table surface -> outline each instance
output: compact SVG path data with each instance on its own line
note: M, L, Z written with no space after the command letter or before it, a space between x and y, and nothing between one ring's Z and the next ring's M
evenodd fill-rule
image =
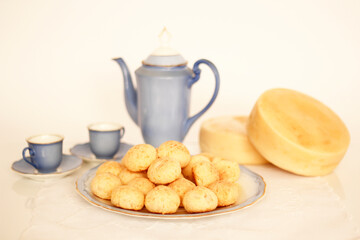
M41 187L41 182L39 182L22 177L13 172L10 168L12 162L20 158L19 152L22 147L20 143L6 146L5 151L5 158L1 162L0 175L2 192L5 196L0 199L0 206L2 215L0 225L4 229L0 233L2 239L19 239L22 232L31 224L32 210L31 205L28 200L35 196ZM360 227L360 188L354 186L360 182L360 178L358 173L360 162L356 160L356 151L351 148L345 158L333 173L324 177L337 195L342 199L348 212L352 215L355 223ZM95 165L84 162L83 167L73 174L80 175L88 169ZM64 149L69 149L74 143L69 143L64 145Z
M141 65L141 61L158 46L158 35L165 24L173 37L170 45L178 50L189 62L189 68L198 58L205 58L214 62L221 75L221 85L219 95L211 109L195 123L186 138L195 142L198 138L199 126L204 120L221 115L248 115L261 93L269 89L279 87L293 89L314 97L328 106L341 117L351 133L351 144L343 160L331 175L323 177L343 202L346 209L360 227L360 160L360 94L360 13L360 0L338 1L317 0L313 1L226 1L198 1L184 0L174 8L174 4L169 1L148 1L144 0L126 1L110 0L100 4L96 1L10 1L2 0L0 4L0 98L0 147L3 158L0 162L0 182L1 186L0 209L0 239L17 239L30 224L34 212L30 203L40 190L41 183L16 175L10 168L12 163L21 158L21 152L26 144L23 138L40 133L58 133L65 136L64 149L87 140L87 124L99 121L116 121L126 126L125 140L131 143L140 143L141 133L128 115L124 100L122 74L116 63L111 60L115 57L124 57L133 77L135 69ZM212 72L204 66L201 78L191 90L191 115L195 114L206 105L212 95L214 85ZM74 174L79 175L91 166L85 165Z

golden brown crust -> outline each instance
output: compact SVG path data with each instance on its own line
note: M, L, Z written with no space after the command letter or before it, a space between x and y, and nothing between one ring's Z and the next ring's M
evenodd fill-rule
M91 192L95 195L103 199L109 199L111 198L111 194L114 188L122 184L121 183L120 178L110 173L98 173L92 180L90 186Z
M205 161L210 162L210 160L206 157L202 155L198 154L198 155L191 156L191 158L187 166L186 166L182 169L182 173L184 176L184 177L193 182L195 181L194 177L193 176L193 168L196 163Z
M199 154L197 154L208 158L209 160L209 161L213 162L212 161L215 156L211 153L207 152L203 152Z
M154 213L167 214L171 214L176 212L180 204L180 198L176 192L172 189L170 187L161 185L156 187L150 191L148 193L145 198L145 206L147 210Z
M237 183L224 181L218 181L209 185L208 188L213 191L216 195L218 199L218 205L219 207L232 205L233 204L239 199L240 193L240 187Z
M171 188L179 195L180 199L180 206L183 206L182 201L183 197L187 191L191 190L197 186L192 182L184 178L180 178L168 185Z
M142 177L138 177L140 178L135 178L128 183L129 186L131 186L135 187L141 191L142 193L146 195L149 191L155 187L155 184L151 182L148 178Z
M190 213L198 213L211 211L215 209L217 209L216 208L218 204L218 200L216 195L214 192L207 188L202 186L198 186L184 194L183 203L183 204L186 211Z
M153 162L150 166L147 172L147 177L148 175L149 180L156 184L167 184L172 182L179 178L181 174L181 167L179 162L174 160L164 159L160 158Z
M124 208L122 209L136 210L140 210L143 208L144 204L144 200L145 198L143 193L138 189L132 186L124 185L116 187L112 192L111 197L111 203L117 207Z
M125 165L127 169L133 172L138 172L142 171L147 170L150 165L157 157L157 153L156 149L152 146L148 144L138 144L140 145L136 145L129 149L129 150L125 155L122 161Z
M213 162L214 167L218 170L219 174L220 180L225 180L231 182L235 182L239 179L240 175L240 169L238 163L236 162L231 161L227 160L220 160Z
M195 164L193 168L193 175L197 186L206 186L214 182L219 180L219 173L212 163L208 162L199 162Z
M122 183L123 184L127 184L132 180L135 178L142 177L147 177L146 172L133 172L129 170L126 168L125 168L120 172L119 177Z
M110 160L105 162L99 166L96 172L96 174L108 172L106 173L110 173L116 176L120 176L119 175L123 168L120 163L115 161Z
M189 151L184 144L181 143L176 141L169 141L162 143L157 150L158 154L158 157L173 160L175 160L179 162L182 168L186 166L189 162L191 157Z

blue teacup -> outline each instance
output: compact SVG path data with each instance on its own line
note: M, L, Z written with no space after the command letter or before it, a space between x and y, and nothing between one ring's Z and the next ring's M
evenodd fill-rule
M118 151L120 147L120 140L123 136L125 132L124 126L114 123L110 123L104 122L102 123L95 123L88 126L90 142L90 148L96 157L100 159L112 159Z
M22 153L24 162L25 161L37 169L39 172L44 173L55 172L61 163L62 159L62 155L63 137L59 135L53 134L45 134L41 135L32 136L26 139L27 143L28 143L28 147L24 148ZM29 151L30 157L26 157L26 151Z

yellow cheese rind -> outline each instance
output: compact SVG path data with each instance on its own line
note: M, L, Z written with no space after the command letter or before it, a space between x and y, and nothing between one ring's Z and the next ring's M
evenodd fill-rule
M284 89L272 89L262 94L256 103L250 115L247 128L249 140L259 152L263 156L271 163L283 169L296 174L306 176L320 176L330 174L342 159L350 143L350 135L345 125L342 121L333 111L317 100L306 95L292 90Z
M230 116L223 116L214 118L204 121L201 127L199 139L201 151L210 153L218 157L237 162L241 164L265 164L267 162L257 151L248 140L246 129L246 123L248 118L244 116L240 117Z

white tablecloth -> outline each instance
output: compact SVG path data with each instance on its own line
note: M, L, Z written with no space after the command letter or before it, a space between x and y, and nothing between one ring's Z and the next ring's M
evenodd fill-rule
M31 240L58 239L171 239L278 239L360 239L359 230L339 197L322 177L309 178L297 176L283 171L271 165L253 166L249 168L263 176L267 184L267 189L265 197L254 205L230 214L199 219L171 220L147 219L126 216L103 210L92 205L78 195L75 189L75 180L81 173L67 177L57 181L47 182L42 183L42 187L34 198L28 203L33 210L31 224L22 234L21 239Z

